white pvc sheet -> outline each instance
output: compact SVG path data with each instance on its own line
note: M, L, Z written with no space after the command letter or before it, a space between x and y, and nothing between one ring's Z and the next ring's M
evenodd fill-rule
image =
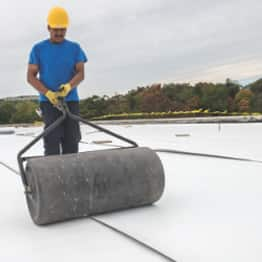
M262 212L260 207L262 199L262 164L173 154L159 153L166 173L166 189L162 199L153 206L100 216L98 217L104 221L118 228L159 249L178 261L192 262L199 261L229 261L262 261L262 252L261 248L262 238ZM80 261L84 260L99 261L111 260L118 261L162 261L160 258L93 222L88 219L82 219L46 227L37 227L31 221L26 205L20 178L4 167L0 166L0 170L2 177L0 195L1 214L0 219L0 261ZM262 128L262 124L224 124L220 127L215 124L193 125L172 125L163 125L104 126L109 129L136 141L142 146L149 146L153 148L165 148L212 154L217 154L262 160L262 152L260 143ZM32 140L32 132L36 135L41 132L41 128L16 129L17 133L27 133L28 136L9 135L0 137L0 160L9 164L18 171L16 156L19 150ZM82 125L82 132L83 140L89 143L80 145L80 150L100 150L111 146L95 145L92 141L112 139L112 144L127 145L100 132L90 133L95 130ZM26 155L43 155L43 143L39 142ZM175 136L179 134L189 134L189 136Z
M191 124L182 124L184 125L176 124L146 125L140 125L104 126L129 138L137 142L141 146L149 146L153 148L165 148L195 152L210 154L217 154L245 158L252 158L258 160L262 160L262 152L260 143L262 130L262 123L252 123L248 124ZM86 136L83 138L87 139L92 136ZM190 135L188 136L178 136L181 135Z

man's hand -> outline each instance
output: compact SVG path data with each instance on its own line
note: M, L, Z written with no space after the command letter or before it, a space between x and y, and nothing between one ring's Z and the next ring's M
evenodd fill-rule
M62 84L59 89L57 93L58 98L59 96L62 97L66 97L72 89L71 84L69 83L65 84Z
M56 93L52 91L48 90L45 94L45 95L48 99L53 105L57 105L58 103L57 93Z

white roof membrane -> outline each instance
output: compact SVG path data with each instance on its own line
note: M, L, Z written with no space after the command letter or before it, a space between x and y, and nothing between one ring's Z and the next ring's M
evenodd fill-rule
M262 199L262 192L261 188L262 180L262 164L249 162L174 154L158 153L162 161L166 175L166 188L163 196L159 202L152 206L109 214L97 217L103 221L133 236L172 257L177 261L231 261L262 261L262 252L260 247L262 240L262 212L260 207ZM164 261L159 256L98 224L89 219L80 219L68 222L42 227L35 226L31 220L26 206L21 179L5 167L0 164L0 170L2 177L0 196L1 207L0 226L0 261L39 261L54 260L67 261L88 259L92 261L103 261L107 260L124 261ZM260 142L262 123L254 124L222 124L219 128L218 124L207 124L181 125L169 124L154 125L104 126L109 129L136 141L139 145L154 148L163 148L262 160L262 152ZM15 130L18 135L0 135L0 160L18 171L16 156L19 150L32 140L30 136L39 134L43 128L20 128ZM94 129L81 125L83 140L89 143L80 145L80 150L98 150L111 147L108 145L96 145L91 142L102 140L112 140L111 146L127 144L100 132L91 133ZM43 151L43 145L41 141L31 149L26 155L41 155Z

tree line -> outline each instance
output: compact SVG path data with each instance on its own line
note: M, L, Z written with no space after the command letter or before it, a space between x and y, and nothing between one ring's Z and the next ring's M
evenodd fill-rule
M143 113L158 112L191 111L200 109L212 112L216 111L232 113L233 112L262 112L262 79L258 80L251 84L244 86L228 79L223 83L215 83L200 82L193 85L186 83L181 83L155 84L150 86L138 87L123 95L117 94L111 97L105 96L93 96L81 101L80 106L81 115L90 119L98 116L111 114L134 113L145 112Z
M256 81L248 85L244 86L228 79L223 83L214 83L200 82L193 85L186 83L180 83L154 84L150 86L146 86L138 87L129 91L125 94L116 94L110 97L105 95L101 96L94 95L80 101L80 113L82 117L89 119L110 114L133 113L168 112L200 110L208 110L211 112L246 112L262 112L262 79ZM0 124L25 123L30 123L41 120L36 113L36 110L39 106L37 100L19 101L14 101L0 100Z

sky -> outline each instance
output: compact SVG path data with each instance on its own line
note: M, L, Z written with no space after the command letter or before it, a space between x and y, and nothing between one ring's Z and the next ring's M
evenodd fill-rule
M89 60L85 67L85 80L80 84L79 89L80 99L93 95L106 95L123 94L134 88L159 82L163 83L176 82L189 82L194 83L200 81L223 82L228 78L246 83L262 77L262 36L261 32L262 20L262 0L256 0L179 0L126 0L118 1L106 0L86 1L80 0L68 1L54 1L50 0L40 1L26 0L22 1L14 0L5 1L0 0L2 21L0 25L1 35L0 61L1 75L0 81L1 87L0 98L14 96L38 94L26 81L26 73L29 53L34 44L49 37L46 22L48 11L54 6L62 6L68 11L70 18L70 26L67 33L67 39L78 42L87 54Z

